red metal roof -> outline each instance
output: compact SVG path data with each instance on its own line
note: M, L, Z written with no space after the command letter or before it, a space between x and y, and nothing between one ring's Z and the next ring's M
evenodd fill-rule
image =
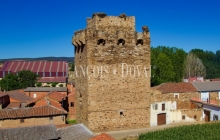
M7 72L16 73L22 70L30 70L37 73L38 72L53 72L64 73L64 77L66 76L65 74L67 71L67 62L65 61L25 61L20 60L16 61L9 61L5 62L2 68L2 71Z

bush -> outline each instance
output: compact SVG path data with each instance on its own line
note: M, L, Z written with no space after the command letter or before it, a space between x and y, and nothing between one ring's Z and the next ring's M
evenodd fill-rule
M77 124L77 121L75 120L67 120L67 123L70 124Z
M50 85L52 83L48 82L47 81L47 85Z
M59 87L63 87L63 84L60 84Z
M55 87L57 85L54 81L51 85L53 87Z
M42 83L37 83L36 85L37 87L41 87L42 85Z

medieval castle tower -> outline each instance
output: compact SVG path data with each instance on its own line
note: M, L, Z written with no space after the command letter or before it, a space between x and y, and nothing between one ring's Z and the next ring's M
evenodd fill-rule
M84 30L76 31L72 39L72 43L75 47L75 62L76 70L75 68L76 76L75 81L76 93L77 121L84 124L94 131L128 129L141 128L149 126L150 116L150 106L148 100L148 92L150 89L150 34L147 26L142 27L143 32L139 33L135 31L135 17L122 14L119 16L108 16L104 13L95 13L91 18L87 18L87 26Z

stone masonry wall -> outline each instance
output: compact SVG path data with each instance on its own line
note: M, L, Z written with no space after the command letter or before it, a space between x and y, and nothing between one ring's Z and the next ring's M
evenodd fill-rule
M151 97L151 101L154 102L171 101L176 101L177 103L177 109L191 109L191 103L190 99L193 98L200 98L200 94L199 92L195 92L179 93L164 93L164 94L159 91L154 91L154 93ZM175 95L178 94L179 96L180 97L176 99L174 95Z
M115 130L124 129L141 128L149 126L150 104L149 100L150 80L150 36L148 28L144 25L142 33L136 33L135 28L135 21L134 17L128 17L122 13L119 17L113 16L107 16L103 13L94 14L92 18L87 19L87 29L76 32L72 41L75 47L76 52L75 57L75 62L77 74L75 80L76 87L77 121L86 124L92 131ZM84 78L81 66L85 65L88 69L85 77Z

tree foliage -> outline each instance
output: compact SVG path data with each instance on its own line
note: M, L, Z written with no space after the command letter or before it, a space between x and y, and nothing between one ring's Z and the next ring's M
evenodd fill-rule
M217 50L216 53L214 53L210 51L206 51L199 49L192 49L191 52L195 54L203 63L206 69L206 77L207 79L214 78L220 78L220 50Z
M75 70L75 66L74 63L71 63L71 66L70 71L74 71Z
M6 75L0 82L0 84L1 90L10 91L10 90L14 90L22 88L30 87L34 86L39 76L36 74L28 70L23 70L17 73L19 74L16 75L11 73Z
M184 73L184 65L186 56L186 52L184 50L173 47L159 46L155 48L153 46L151 49L151 66L152 64L151 73L152 71L151 85L154 86L160 84L164 82L179 82L182 80Z
M206 75L206 69L201 60L195 55L192 52L188 54L186 58L185 69L185 77L195 77L193 76L200 77L204 77L205 79Z

